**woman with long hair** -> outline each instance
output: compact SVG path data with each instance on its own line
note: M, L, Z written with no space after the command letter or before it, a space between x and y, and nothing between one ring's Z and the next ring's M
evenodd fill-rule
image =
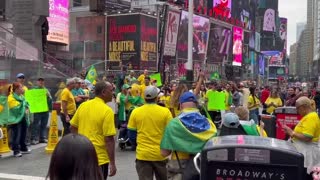
M255 87L251 87L249 88L250 94L248 100L249 117L249 118L254 120L256 124L259 124L259 108L261 104L259 99L256 95L255 93L256 88Z
M78 134L68 134L61 139L57 145L52 155L48 172L47 179L54 180L103 180L103 177L101 169L98 164L97 155L93 145L89 139L82 135Z
M171 97L170 104L170 110L172 114L173 117L175 117L180 114L179 103L179 99L180 97L183 93L188 91L188 88L186 84L184 83L180 83L173 92Z
M12 135L12 145L13 155L16 157L20 157L23 155L21 154L26 154L30 153L30 151L27 146L25 140L26 142L27 131L29 124L30 126L29 115L29 106L24 97L24 92L23 85L17 82L14 82L9 90L8 88L8 92L10 95L8 97L8 103L10 114L9 122ZM10 93L11 91L11 87L12 88L12 93Z
M275 109L279 107L283 106L282 100L281 99L277 91L276 90L272 90L272 91L269 96L265 102L266 108L267 108L266 111L268 114L273 114Z

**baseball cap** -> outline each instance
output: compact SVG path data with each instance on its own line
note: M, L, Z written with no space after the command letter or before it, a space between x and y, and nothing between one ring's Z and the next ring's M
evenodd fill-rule
M238 128L239 124L240 126L239 116L238 118L237 114L233 113L226 113L224 116L223 125L228 128Z
M44 81L44 78L40 77L39 79L38 77L38 81Z
M179 101L180 104L188 102L192 102L197 103L197 99L195 95L192 93L190 92L186 92L184 93L180 96Z
M128 89L132 87L127 84L124 84L122 87L122 89Z
M147 86L144 93L145 99L153 99L157 97L158 95L158 89L154 86Z
M18 73L16 76L16 78L19 78L24 77L26 76L22 73Z

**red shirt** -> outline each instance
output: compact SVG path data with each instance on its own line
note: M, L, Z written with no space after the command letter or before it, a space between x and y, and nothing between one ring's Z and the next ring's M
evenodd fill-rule
M270 95L270 91L266 89L264 89L261 93L261 102L264 103L265 103L265 102L269 96Z

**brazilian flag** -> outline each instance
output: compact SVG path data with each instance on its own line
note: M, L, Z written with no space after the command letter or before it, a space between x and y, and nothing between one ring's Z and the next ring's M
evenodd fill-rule
M214 72L210 75L210 80L220 80L221 78L220 74L216 71Z
M9 118L10 113L9 115L9 113L8 100L7 96L1 95L0 96L0 126L2 126L8 124Z
M179 117L172 119L169 123L166 128L160 145L161 149L173 150L177 151L191 154L195 154L201 151L203 147L209 139L215 136L217 132L216 128L212 121L207 119L199 113L183 113L179 115Z
M97 72L94 66L92 65L88 71L86 77L86 79L92 83L96 80L97 76Z

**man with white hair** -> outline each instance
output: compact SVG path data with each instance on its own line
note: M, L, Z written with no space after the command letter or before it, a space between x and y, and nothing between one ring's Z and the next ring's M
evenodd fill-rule
M71 91L74 89L75 85L75 79L73 78L69 78L71 79L67 79L66 83L66 87L61 93L61 115L60 113L61 120L63 124L64 130L64 136L70 133L70 123L69 123L73 116L76 111L76 104L75 99Z
M83 86L81 85L85 83L84 80L81 79L77 77L74 78L75 82L75 87L71 90L73 91L71 91L75 99L76 103L76 107L79 107L79 105L88 99L89 99L89 97L81 87Z

